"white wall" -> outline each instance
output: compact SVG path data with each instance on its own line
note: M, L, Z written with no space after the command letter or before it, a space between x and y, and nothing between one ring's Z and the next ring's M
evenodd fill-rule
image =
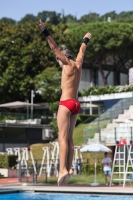
M86 90L89 88L91 80L90 77L90 70L88 69L82 69L82 74L79 87L79 91L82 92L84 88Z
M18 170L16 169L10 169L0 168L0 172L4 177L13 178L17 178L18 176Z
M127 74L122 74L121 72L120 77L120 85L126 85L127 84L128 76Z
M90 69L82 69L82 74L79 87L79 91L81 92L84 90L82 89L87 90L91 85L91 78ZM125 74L120 73L120 85L123 85L127 84L127 75ZM110 73L107 80L108 84L109 85L113 86L114 84L114 72L110 72ZM98 86L104 86L100 72L98 70ZM105 75L109 72L104 70L105 76L107 76Z

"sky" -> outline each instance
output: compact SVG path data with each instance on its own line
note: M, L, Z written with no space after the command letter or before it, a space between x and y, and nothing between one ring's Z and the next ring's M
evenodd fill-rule
M46 11L55 11L58 13L62 13L63 9L65 14L66 15L70 14L77 17L78 20L81 16L82 16L91 12L95 12L98 14L103 15L108 12L114 11L118 14L123 11L133 11L133 0L0 0L0 19L4 17L12 18L13 19L17 21L21 20L26 14L32 14L36 16L39 12Z

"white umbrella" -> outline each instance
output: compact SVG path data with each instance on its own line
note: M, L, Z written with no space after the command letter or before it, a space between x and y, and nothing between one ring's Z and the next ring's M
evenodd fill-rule
M100 184L96 182L96 153L105 152L109 152L110 153L113 151L104 145L99 143L93 143L88 145L87 145L81 148L80 151L80 152L84 153L82 152L94 152L95 154L95 170L94 179L94 183L91 184L91 186L97 186Z
M0 107L12 108L12 109L26 107L39 106L38 104L33 104L25 102L17 101L13 102L7 103L4 104L1 104Z
M103 152L112 152L111 149L110 149L104 145L99 143L92 143L90 144L85 146L80 149L81 152L98 152L96 153Z

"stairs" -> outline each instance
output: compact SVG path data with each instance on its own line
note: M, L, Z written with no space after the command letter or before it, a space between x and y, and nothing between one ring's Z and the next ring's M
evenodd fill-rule
M97 124L97 132L95 132L94 137L87 142L101 142L105 144L106 145L110 145L114 146L115 144L116 139L120 140L118 139L125 137L129 140L132 139L133 135L132 131L133 129L133 98L125 98L127 99L123 99L118 102L104 113L100 115L100 117L95 119L95 120L86 127L88 134L87 133L88 138L90 138L89 135L90 130L93 129L94 125L96 126Z

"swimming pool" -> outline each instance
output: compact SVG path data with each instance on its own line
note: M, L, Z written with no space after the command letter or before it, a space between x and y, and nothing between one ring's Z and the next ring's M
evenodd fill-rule
M133 196L124 196L106 195L99 195L81 194L72 194L54 193L37 193L21 192L23 193L18 193L4 194L0 194L0 200L32 200L113 200L115 197L115 200L133 200Z

